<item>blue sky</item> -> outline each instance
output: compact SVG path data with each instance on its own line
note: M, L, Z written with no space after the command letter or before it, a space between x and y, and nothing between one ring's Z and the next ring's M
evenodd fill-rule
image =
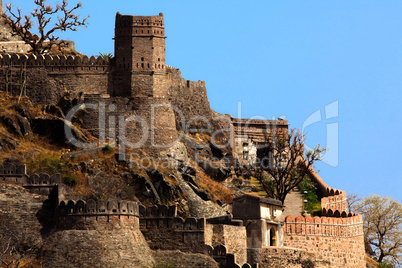
M328 147L333 157L338 150L338 162L336 166L323 163L317 165L321 177L332 187L366 196L372 193L389 196L402 201L402 172L400 168L402 161L401 117L402 87L402 1L246 1L202 1L168 0L153 1L119 0L114 1L98 0L84 0L80 14L90 14L89 26L74 33L66 33L61 37L75 41L77 50L88 55L113 52L114 19L116 12L127 15L156 15L163 11L165 18L166 48L166 63L180 69L185 79L206 81L208 96L212 109L238 117L238 103L241 102L241 117L261 116L269 119L284 115L293 128L301 128L309 116L320 109L323 120L307 126L307 145ZM338 101L337 117L326 119L325 106ZM30 0L14 0L13 4L30 11ZM339 149L333 141L327 144L327 136L338 139ZM330 130L327 134L327 125L338 126L339 131ZM333 106L330 112L336 116Z

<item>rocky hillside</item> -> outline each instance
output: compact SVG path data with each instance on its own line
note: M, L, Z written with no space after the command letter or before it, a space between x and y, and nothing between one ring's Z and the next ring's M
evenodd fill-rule
M36 173L60 174L64 184L63 193L65 199L118 199L139 201L145 205L162 204L171 205L178 204L178 215L185 217L211 217L225 215L231 210L230 205L236 192L225 187L222 183L230 174L230 165L219 161L230 154L230 151L224 151L212 145L209 134L204 133L186 135L170 149L156 157L147 154L145 150L127 151L124 162L119 159L118 148L106 144L102 147L83 150L78 150L67 141L64 134L64 116L63 107L51 105L47 106L33 106L28 99L22 99L0 92L0 162L26 163L28 175ZM64 256L75 256L76 264L80 266L80 260L88 260L88 254L92 256L108 256L101 260L94 257L89 259L94 263L104 262L105 267L111 266L109 262L115 255L114 249L107 248L107 244L115 244L106 232L75 232L78 240L97 241L98 247L89 241L86 254L74 251L74 241L67 232L58 232L56 236L49 236L52 232L52 222L37 220L53 218L47 214L52 208L41 208L45 197L31 194L20 186L3 184L0 193L0 214L4 224L2 232L7 237L9 229L18 234L11 244L22 253L22 260L28 258L30 265L34 265L36 260L39 264L44 254L49 268L55 263L65 263ZM123 245L119 253L132 260L134 252L142 251L144 256L137 256L136 264L144 266L157 263L165 259L177 260L178 253L182 262L189 264L215 262L204 254L196 258L182 253L157 252L149 253L148 245L137 249ZM75 136L82 141L98 141L78 124L71 127ZM141 247L141 236L129 235L122 230L119 234L121 238ZM8 252L3 242L1 251ZM44 217L38 217L37 212L44 213Z

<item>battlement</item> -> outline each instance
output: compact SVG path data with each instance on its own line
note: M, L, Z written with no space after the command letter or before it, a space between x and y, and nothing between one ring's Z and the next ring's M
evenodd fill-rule
M310 235L319 236L326 237L324 236L339 237L346 237L363 236L363 226L362 215L356 214L350 214L349 217L338 218L324 217L320 217L302 216L300 215L295 218L292 216L287 216L285 220L285 226L284 230L286 235Z
M91 199L86 202L82 200L74 201L75 200L61 201L58 210L58 215L62 217L65 216L86 216L90 217L94 216L115 215L135 216L138 217L139 215L139 206L138 202L126 201L108 200L110 201L103 200L99 200L96 202Z
M116 36L126 35L143 36L149 36L160 37L164 38L164 20L162 12L157 16L142 16L122 15L119 13L117 13L116 18L116 25L115 23L116 31Z
M13 177L16 176L20 177L26 175L26 165L18 165L3 163L3 165L0 164L0 176L4 177L13 176Z
M48 71L52 72L63 71L105 71L111 67L111 59L106 56L105 58L92 56L90 57L77 55L77 56L40 55L12 53L0 53L0 67L18 67L23 66L29 68L41 67L45 67Z
M347 209L347 202L346 193L342 191L331 189L327 197L325 197L321 198L321 205L322 215L331 215L332 213L337 214L340 212L342 213L346 213Z
M285 248L297 248L313 254L313 258L317 263L327 264L322 267L365 267L365 255L363 227L362 215L355 214L351 214L347 217L341 218L298 216L295 218L291 216L286 217L284 228L284 244Z
M75 200L61 201L57 209L57 229L78 230L105 229L111 230L125 228L131 229L134 228L139 229L139 215L138 202L110 200L109 201L103 200L99 200L96 202L91 199L86 202L82 200L74 201Z
M26 165L17 165L9 163L3 163L3 165L0 165L0 181L4 183L18 184L29 190L29 192L44 195L48 195L53 188L55 186L61 183L61 174L55 174L51 176L47 174L34 174L30 176L26 174Z
M146 230L144 229L167 228L176 231L197 231L204 232L206 222L204 218L199 219L190 217L185 219L177 216L177 209L176 205L169 207L165 205L159 205L155 206L147 207L141 205L139 206L140 224L140 228Z

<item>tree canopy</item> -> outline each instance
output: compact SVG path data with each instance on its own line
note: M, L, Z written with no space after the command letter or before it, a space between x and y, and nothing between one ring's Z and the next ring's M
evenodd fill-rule
M374 195L364 198L354 206L355 211L363 215L363 222L365 241L373 250L373 257L377 258L378 262L396 263L401 264L402 262L402 204L396 200L389 197Z

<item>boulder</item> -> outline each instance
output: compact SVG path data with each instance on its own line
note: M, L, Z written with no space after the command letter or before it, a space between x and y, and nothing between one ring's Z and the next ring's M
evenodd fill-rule
M18 115L16 115L16 119L18 124L19 125L21 134L24 136L28 135L31 131L31 126L29 120L25 117Z
M17 121L13 115L2 115L0 118L1 123L6 127L9 132L18 136L23 136L19 125Z

